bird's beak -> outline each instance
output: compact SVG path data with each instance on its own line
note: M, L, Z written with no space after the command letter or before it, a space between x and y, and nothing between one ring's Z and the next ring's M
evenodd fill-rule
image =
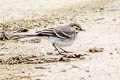
M83 29L79 30L82 31L86 31Z

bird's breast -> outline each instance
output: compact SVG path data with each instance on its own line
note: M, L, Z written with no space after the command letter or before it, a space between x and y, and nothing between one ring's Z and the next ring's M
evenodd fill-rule
M56 37L49 37L49 41L53 44L53 43L57 45L58 46L63 47L72 45L74 41L74 39L69 38L65 38L61 39Z

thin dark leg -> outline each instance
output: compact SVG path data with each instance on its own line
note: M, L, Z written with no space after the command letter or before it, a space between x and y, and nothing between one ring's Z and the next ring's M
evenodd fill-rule
M54 47L58 52L60 55L61 53L55 45L56 44L53 44Z
M63 52L68 53L72 53L74 52L70 52L65 50L60 47L59 47Z

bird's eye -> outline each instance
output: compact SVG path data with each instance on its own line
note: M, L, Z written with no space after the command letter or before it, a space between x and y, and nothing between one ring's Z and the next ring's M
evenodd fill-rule
M75 29L78 30L77 26Z

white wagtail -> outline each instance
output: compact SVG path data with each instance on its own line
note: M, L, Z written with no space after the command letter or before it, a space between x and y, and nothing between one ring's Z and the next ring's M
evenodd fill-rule
M28 37L42 37L46 38L51 42L54 47L59 53L60 55L62 52L58 50L60 49L64 52L67 53L69 52L61 48L62 47L68 46L72 45L76 37L78 32L82 31L86 31L82 29L80 24L76 23L71 23L66 25L61 25L57 27L45 29L40 31L38 31L34 34L24 35L14 35L10 38L15 39L16 39Z

